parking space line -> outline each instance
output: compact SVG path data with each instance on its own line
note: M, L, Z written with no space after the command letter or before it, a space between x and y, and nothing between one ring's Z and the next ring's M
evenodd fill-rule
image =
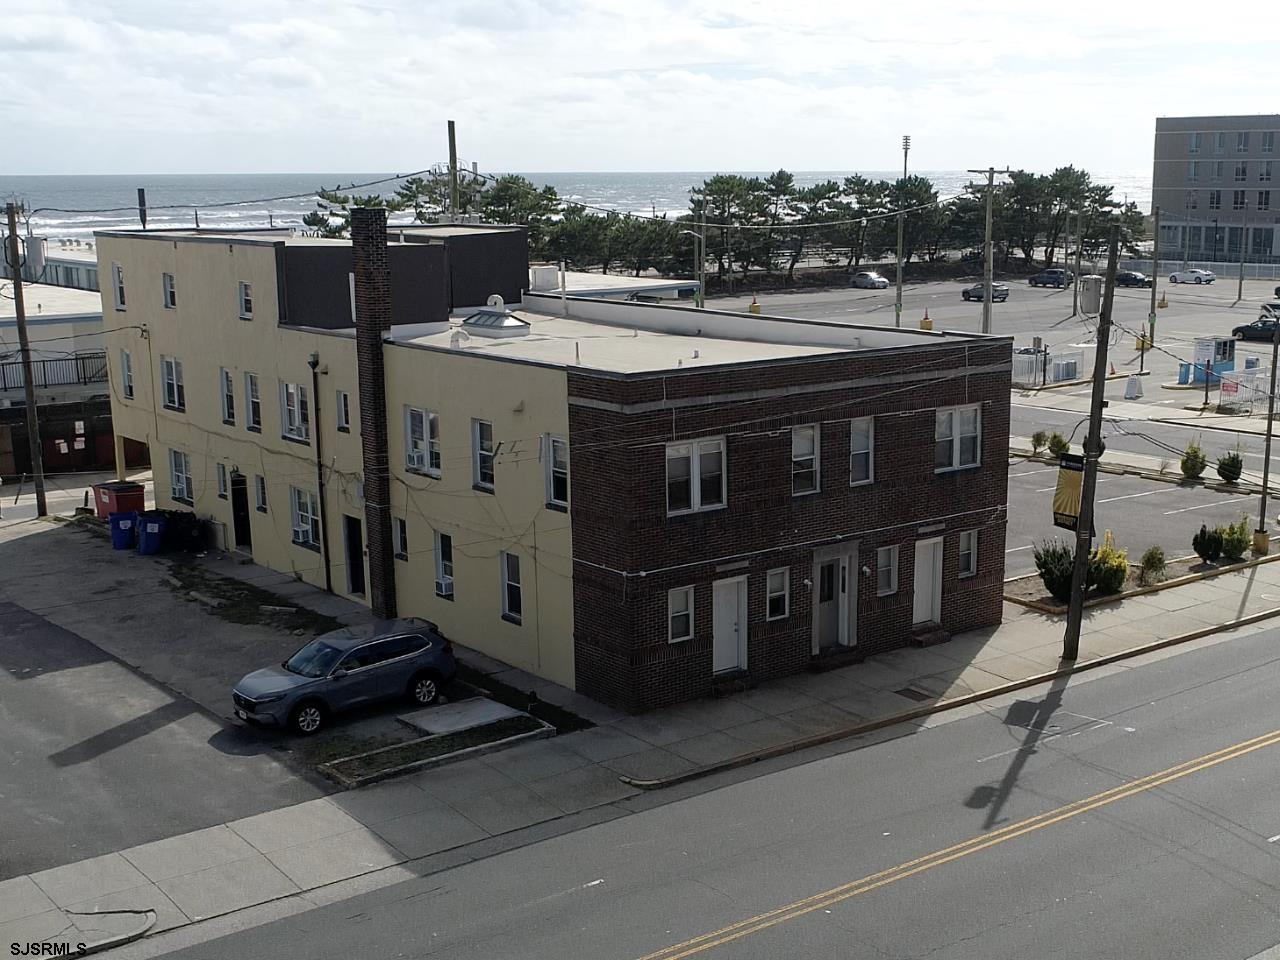
M1170 490L1159 489L1132 494L1103 499L1096 502L1100 503L1106 503L1120 500L1144 497L1161 493L1169 492L1178 488L1170 488Z
M1046 472L1051 472L1058 469L1057 467L1047 467L1041 469L1033 470L1017 473L1012 473L1008 474L1009 478L1023 477Z
M1243 501L1252 499L1252 497L1241 497L1227 500L1193 506L1164 512L1165 516L1176 514Z
M1034 544L1028 544L1028 545L1007 549L1005 552L1006 554L1016 552L1033 549Z

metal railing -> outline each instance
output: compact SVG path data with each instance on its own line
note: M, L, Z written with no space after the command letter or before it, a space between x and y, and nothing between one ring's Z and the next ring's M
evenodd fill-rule
M106 383L108 379L106 352L94 352L64 358L32 360L34 384L37 388L78 384ZM0 391L19 390L26 388L21 360L0 363Z
M1142 260L1123 260L1118 267L1122 270L1131 270L1166 279L1172 273L1186 269L1198 269L1212 271L1220 280L1238 278L1240 266L1238 261L1215 262L1194 260L1188 261L1185 269L1182 260L1161 259L1159 270L1153 271L1151 259ZM1255 280L1280 280L1280 263L1258 263L1246 262L1244 266L1244 279Z

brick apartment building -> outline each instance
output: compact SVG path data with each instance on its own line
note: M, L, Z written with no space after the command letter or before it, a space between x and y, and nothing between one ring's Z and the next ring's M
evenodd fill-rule
M222 547L374 606L431 619L458 642L606 702L636 711L706 694L727 680L759 681L799 671L824 658L854 658L1000 621L1003 570L1011 344L1008 338L849 325L508 290L527 260L505 271L492 251L470 272L468 252L432 235L382 245L268 235L148 231L99 234L107 347L117 434L151 447L158 505L185 507L212 521ZM501 280L509 306L465 304Z

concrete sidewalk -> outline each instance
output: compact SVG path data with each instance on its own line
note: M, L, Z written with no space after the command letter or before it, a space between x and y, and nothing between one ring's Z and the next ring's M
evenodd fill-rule
M659 779L758 750L1042 674L1059 666L1063 620L1007 604L1002 625L961 635L938 647L897 651L827 672L797 675L721 699L699 701L633 717L594 704L596 727L420 773L371 787L303 803L0 883L0 941L66 940L99 910L151 910L157 915L152 934L273 901L289 901L298 910L419 875L439 863L457 864L564 830L625 814L642 802L620 776ZM1280 615L1280 564L1266 564L1203 581L1086 610L1082 662L1274 609ZM505 680L574 710L590 704L577 694L503 668ZM894 728L911 733L980 712L983 704L972 704ZM868 742L869 735L829 745L828 750L848 750ZM1220 642L1227 634L1196 643Z

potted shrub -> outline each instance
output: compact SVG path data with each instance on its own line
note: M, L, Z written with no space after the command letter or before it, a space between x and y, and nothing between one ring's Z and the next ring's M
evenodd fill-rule
M1070 445L1066 439L1059 431L1054 431L1048 438L1047 444L1049 451L1053 456L1057 457L1069 451Z
M1153 584L1163 579L1166 568L1166 559L1162 548L1158 546L1151 546L1143 554L1140 561L1139 582L1144 586Z
M1238 481L1242 473L1243 462L1239 452L1232 450L1218 458L1216 470L1220 478L1228 484L1233 484Z
M1074 563L1074 553L1070 546L1058 539L1044 541L1033 548L1033 555L1037 570L1046 588L1052 597L1061 602L1067 602L1070 597Z
M1030 439L1032 448L1033 456L1038 456L1041 451L1045 449L1048 443L1048 434L1043 430L1038 430L1032 434Z
M1203 523L1198 533L1193 537L1192 544L1194 552L1203 560L1211 563L1216 561L1222 554L1222 535L1220 529L1209 530Z
M1186 479L1193 480L1201 477L1207 464L1207 459L1202 449L1196 441L1191 441L1186 448L1180 462L1182 474Z
M1227 561L1233 563L1241 561L1252 544L1252 537L1246 518L1242 517L1241 521L1220 528L1222 557Z
M1108 594L1119 593L1123 588L1128 575L1127 551L1115 547L1112 531L1108 530L1104 534L1103 543L1091 553L1089 568L1089 579L1099 593Z

